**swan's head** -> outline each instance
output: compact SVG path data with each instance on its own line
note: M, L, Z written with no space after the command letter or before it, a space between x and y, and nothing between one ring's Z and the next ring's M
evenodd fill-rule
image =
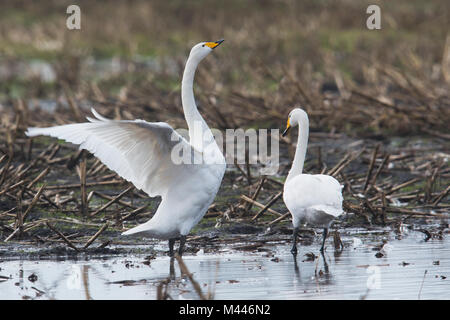
M299 108L294 108L290 113L288 117L287 122L286 128L282 134L283 138L288 133L291 128L297 125L309 123L307 113L303 110Z
M193 58L199 61L200 61L204 58L210 53L225 40L223 39L213 42L202 42L197 44L192 48L190 53L189 58Z

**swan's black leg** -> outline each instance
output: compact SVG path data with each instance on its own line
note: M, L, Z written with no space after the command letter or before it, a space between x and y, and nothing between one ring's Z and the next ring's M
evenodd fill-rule
M324 266L325 272L325 274L328 274L329 272L329 268L328 264L324 255L324 253L325 252L321 251L321 255L323 259Z
M295 228L294 226L293 233L293 245L291 249L291 253L295 256L297 255L297 242L298 232L298 228Z
M186 240L186 236L181 235L180 238L180 243L178 253L181 257L184 249L184 248Z
M174 256L174 247L175 239L169 239L169 256L172 257Z
M174 262L174 258L173 255L170 259L169 276L169 277L171 280L175 280L175 273Z
M294 270L299 280L300 278L301 280L299 267L297 261L297 256L295 255L293 255L294 265Z
M320 251L323 252L324 250L325 241L328 234L328 228L324 228L323 235L323 240L322 245Z

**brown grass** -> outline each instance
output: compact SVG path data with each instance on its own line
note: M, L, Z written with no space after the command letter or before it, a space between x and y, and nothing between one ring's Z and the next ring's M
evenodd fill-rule
M291 108L300 104L310 115L312 138L349 135L355 138L390 139L400 136L435 137L439 147L428 153L426 147L389 149L371 141L367 146L341 153L331 161L328 153L319 151L317 165L308 164L307 171L334 174L345 185L346 209L373 223L394 223L403 220L391 219L389 215L412 217L441 217L448 209L448 165L450 104L449 88L450 60L450 3L446 0L429 2L401 0L395 1L237 1L86 1L78 1L82 11L82 31L68 31L65 27L65 10L70 1L2 1L0 8L0 223L4 240L19 236L40 241L58 241L48 236L44 239L31 231L54 220L37 216L38 209L51 214L64 213L85 220L74 223L94 224L95 229L79 243L87 243L107 219L118 231L126 219L138 217L147 219L154 212L131 199L146 197L134 190L128 190L121 180L92 158L85 163L82 153L68 146L44 140L31 141L22 134L28 126L45 126L81 121L91 105L106 116L117 119L143 118L149 121L169 121L174 127L185 127L180 98L180 83L183 66L191 46L197 42L225 38L226 42L200 65L196 78L196 94L200 111L211 126L221 129L243 127L282 128ZM263 181L242 169L242 174L229 174L224 184L241 187L232 201L212 207L208 214L226 221L229 217L249 221L256 213L259 221L270 213L276 215L260 223L272 225L289 217L271 208L282 185L274 180ZM49 63L56 75L55 81L47 83L37 76L25 76L33 59ZM372 3L380 4L382 11L382 31L370 31L365 28L365 8ZM92 58L96 61L120 61L120 72L100 73L88 63ZM29 105L40 100L57 101L56 112L32 110ZM394 162L408 178L398 179L389 167ZM114 186L115 196L91 189ZM88 202L101 198L112 203L110 208ZM398 208L393 204L397 198L409 203L407 208ZM100 217L85 218L89 212L98 212ZM157 63L157 68L147 68L145 62ZM283 149L290 143L289 139L283 141ZM350 168L357 161L359 168ZM78 242L66 235L69 242ZM83 195L71 194L72 189ZM358 194L367 195L362 201ZM67 176L58 183L60 175Z

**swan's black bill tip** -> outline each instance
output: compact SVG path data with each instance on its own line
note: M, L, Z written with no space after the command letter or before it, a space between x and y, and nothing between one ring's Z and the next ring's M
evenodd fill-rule
M216 45L211 49L214 49L218 46L223 42L226 41L224 39L220 39L220 40L214 42Z
M282 137L285 137L289 131L291 127L287 127L284 131L283 130Z

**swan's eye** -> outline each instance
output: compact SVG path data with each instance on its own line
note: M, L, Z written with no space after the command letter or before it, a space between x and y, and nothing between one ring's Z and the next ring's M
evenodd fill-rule
M205 47L204 43L202 46L203 47Z

